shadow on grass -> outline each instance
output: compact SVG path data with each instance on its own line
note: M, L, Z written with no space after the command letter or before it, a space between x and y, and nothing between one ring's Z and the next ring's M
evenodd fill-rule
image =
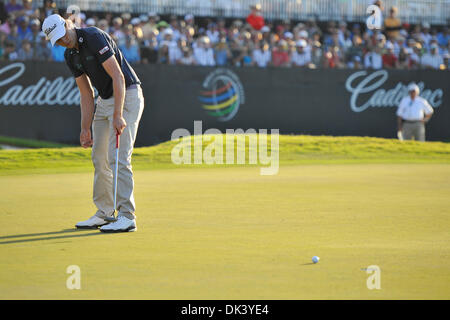
M32 238L3 241L0 241L0 245L4 244L8 244L26 242L30 242L46 240L73 238L93 236L103 234L97 230L93 229L64 229L60 231L47 232L43 233L35 233L12 235L4 236L0 236L0 240L5 239L10 239L32 237ZM88 232L93 231L95 232Z

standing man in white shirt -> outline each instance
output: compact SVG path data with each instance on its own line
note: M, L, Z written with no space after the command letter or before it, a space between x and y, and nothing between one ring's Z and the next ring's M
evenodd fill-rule
M398 123L398 135L400 140L410 140L414 139L420 141L425 141L425 125L430 119L433 113L433 109L426 100L419 96L420 89L415 83L411 83L408 87L409 95L403 98L400 103L397 111Z

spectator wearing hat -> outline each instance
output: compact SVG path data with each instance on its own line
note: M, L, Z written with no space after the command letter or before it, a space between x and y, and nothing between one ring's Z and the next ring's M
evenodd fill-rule
M113 24L111 29L110 32L113 38L116 39L116 40L119 45L123 45L125 41L125 34L122 29L123 23L123 21L121 17L116 17L112 20L112 24Z
M418 86L414 83L408 85L409 95L403 98L400 103L397 111L398 135L401 140L410 140L414 139L420 141L425 141L425 125L430 119L433 113L433 109L426 100L419 96L420 90Z
M145 18L141 18L141 21L143 21L142 30L144 39L148 39L149 35L154 32L159 30L158 29L157 25L159 18L157 14L153 12L149 12L147 16L147 20L145 22Z
M40 26L40 22L38 19L34 19L30 22L30 26L31 32L26 35L25 39L29 40L30 43L33 50L39 45L40 41L41 30Z
M396 55L394 53L394 47L392 43L388 43L386 46L386 51L383 55L382 57L383 65L384 68L389 69L395 68L397 67L398 59Z
M102 19L98 21L97 26L100 29L109 34L110 32L110 27L107 20L106 19Z
M220 34L218 26L216 23L209 23L206 32L206 34L211 41L212 44L214 45L218 43L219 41Z
M20 3L19 5L16 0L9 0L7 4L5 6L6 11L8 14L12 13L17 14L18 12L21 13L21 10L22 12L24 8L23 7Z
M290 62L290 57L288 51L288 43L284 40L280 40L277 45L272 51L272 65L276 67L285 67L289 66Z
M400 36L399 36L394 40L396 41L391 40L392 43L394 47L394 54L398 57L400 53L400 50L405 47L405 41L406 41L404 37Z
M422 25L422 31L420 34L421 39L423 40L426 48L428 48L429 45L432 38L432 36L430 33L430 29L431 27L429 23L428 22L424 22Z
M444 27L442 31L437 34L437 38L439 46L443 47L447 47L449 45L450 41L450 34L449 29L448 27Z
M377 70L378 69L382 69L383 65L383 60L378 48L369 48L367 53L365 54L364 59L364 64L365 68L369 69L373 69Z
M394 6L393 5L390 9L389 14L386 18L384 22L384 26L386 33L388 39L392 41L393 41L398 38L400 34L399 34L401 27L401 21L397 16L398 12L398 8Z
M434 44L430 46L430 52L423 55L421 60L421 64L423 68L432 69L440 69L443 62L442 56L439 54L438 49L438 45Z
M361 61L361 57L356 55L355 57L354 55L352 62L348 64L350 68L358 70L363 68Z
M184 20L187 26L195 27L194 22L195 22L195 18L193 14L186 14L184 18Z
M17 53L18 55L18 60L23 61L28 61L33 59L34 57L34 51L30 42L28 39L23 39L21 47L18 51Z
M31 19L35 19L39 18L39 10L37 9L33 9L33 7L32 0L22 0L23 7L23 11L25 15L26 15Z
M196 65L196 62L191 50L187 47L183 47L182 50L182 55L180 59L177 62L178 65Z
M44 5L42 9L41 8L43 17L47 17L53 14L59 13L58 12L58 10L54 1L55 0L44 0Z
M137 44L134 36L132 35L127 35L125 38L125 42L123 45L119 46L119 48L127 61L131 63L136 63L140 61L140 57L139 48L138 44Z
M3 55L3 59L7 61L14 61L18 59L18 55L16 49L16 47L14 43L9 41L5 41L5 50Z
M265 24L265 22L261 12L261 6L260 4L256 4L250 6L251 13L247 16L246 20L249 25L255 30L261 30L261 29Z
M217 66L224 66L228 65L229 59L232 58L232 54L229 47L225 36L224 36L220 38L218 42L215 46L214 53L215 59Z
M96 25L96 23L95 19L91 18L88 18L86 21L86 27L92 27Z
M20 41L21 41L27 37L28 37L31 32L31 30L29 26L29 18L26 16L20 16L22 17L18 18L18 37Z
M166 21L162 20L163 21L159 21L156 26L157 26L159 33L157 34L157 38L159 44L160 43L163 41L164 37L164 33L166 29L170 28L170 26Z
M127 12L123 13L121 15L123 25L128 25L130 22L132 18L131 14Z
M149 63L154 64L158 62L158 42L156 36L156 32L158 32L156 29L155 31L149 34L148 37L144 38L140 50L141 62L145 64Z
M177 61L182 57L182 53L178 45L177 41L175 41L173 36L174 34L173 30L170 28L165 28L162 34L163 40L161 44L161 45L165 45L168 47L169 63L170 64L176 64Z
M14 44L15 50L16 51L20 49L21 45L21 39L19 38L18 31L18 26L14 24L15 25L11 25L9 34L6 37L6 41L10 42L10 43Z
M399 53L398 56L398 60L397 67L398 69L407 70L411 68L410 55L410 48L403 48L405 47L401 48Z
M39 42L35 48L34 51L34 59L32 60L41 61L51 61L52 59L52 52L49 46L50 45L46 38L45 34L42 31L39 35Z
M296 50L291 54L291 58L290 58L292 66L301 67L308 67L311 62L311 57L310 52L306 52L307 43L306 40L302 39L296 43Z
M198 40L197 46L194 50L194 57L196 61L197 64L201 66L215 66L214 53L213 49L210 46L210 41L208 37L204 36Z
M348 48L345 54L345 60L348 65L349 63L353 65L355 57L358 56L360 59L359 61L361 62L361 58L362 58L364 54L363 49L363 45L361 37L357 35L354 35L352 41L352 47Z
M271 55L271 51L269 49L269 44L265 42L261 43L258 42L255 46L255 47L253 51L253 65L262 68L264 68L270 65L272 59Z

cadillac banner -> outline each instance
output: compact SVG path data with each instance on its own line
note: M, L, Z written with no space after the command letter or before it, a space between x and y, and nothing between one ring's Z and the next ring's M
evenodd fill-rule
M396 109L401 99L407 94L406 87L411 81L415 81L421 89L421 96L427 99L436 112L427 126L427 140L450 140L450 73L446 71L420 70L416 71L386 70L303 70L291 68L218 68L154 65L141 65L135 68L141 80L145 99L145 106L136 143L137 146L150 145L169 140L174 129L183 128L193 131L194 121L202 120L203 129L216 128L223 132L227 129L279 129L281 134L350 135L396 138ZM0 135L4 135L78 144L80 121L79 93L73 78L64 63L31 63L16 62L0 64Z

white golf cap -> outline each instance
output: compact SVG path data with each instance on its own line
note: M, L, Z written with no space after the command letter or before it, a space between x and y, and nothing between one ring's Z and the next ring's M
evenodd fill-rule
M92 18L90 18L86 20L86 25L89 26L95 26L95 22L96 23L94 19Z
M308 36L308 32L304 30L301 30L298 34L299 36L303 38L307 38Z
M173 30L170 28L166 28L163 33L164 37L166 35L173 35Z
M133 25L137 25L141 23L141 20L139 18L135 17L136 18L132 18L130 23Z
M418 86L414 83L410 83L408 86L408 92L412 91L416 91L417 94L419 94L420 90Z
M55 43L55 42L65 35L66 31L65 26L65 21L61 16L57 14L53 14L53 15L48 16L44 21L42 25L42 30L45 34L47 38L51 43L53 47Z
M300 47L304 48L307 47L307 42L305 40L301 39L302 40L297 41L296 45L298 46L296 47Z
M285 32L284 34L285 38L292 39L293 38L293 34L292 33L288 31L289 32Z
M270 28L268 26L264 26L261 28L261 32L266 33L266 32L270 32Z
M194 16L191 14L186 14L184 18L185 21L194 19Z

